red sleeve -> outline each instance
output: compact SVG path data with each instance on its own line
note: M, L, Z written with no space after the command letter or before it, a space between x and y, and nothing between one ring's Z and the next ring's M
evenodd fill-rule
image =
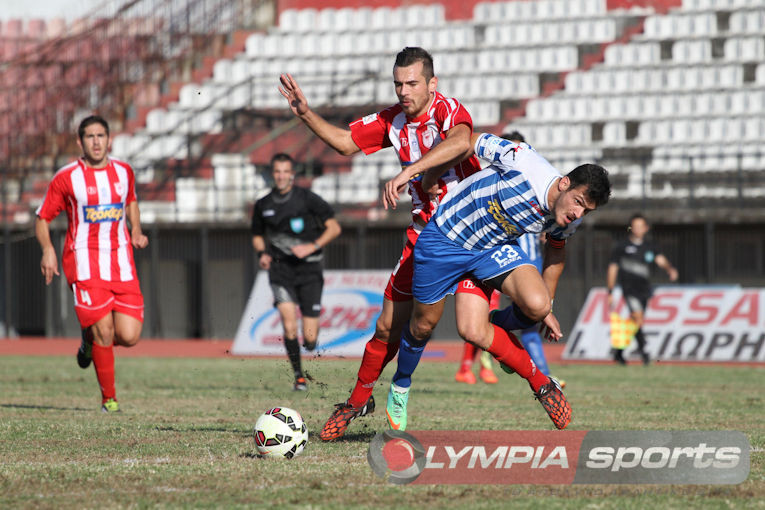
M467 110L460 102L453 98L445 98L445 102L440 102L436 109L435 116L436 120L442 125L442 132L446 132L453 127L460 124L466 124L470 129L472 134L473 128L472 118Z
M65 208L66 204L65 198L67 193L65 182L62 174L56 174L49 185L44 198L36 213L38 217L46 221L51 222Z
M358 147L366 154L370 154L392 145L388 137L388 130L389 124L384 111L368 115L349 124L352 138Z

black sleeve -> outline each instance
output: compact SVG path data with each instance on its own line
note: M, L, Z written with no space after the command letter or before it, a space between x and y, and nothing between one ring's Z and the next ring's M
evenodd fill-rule
M253 236L264 236L264 227L262 213L262 200L259 200L255 205L253 209L252 219L251 226L251 232Z
M309 211L320 221L322 230L324 227L326 220L334 217L335 215L334 211L330 205L322 198L318 195L307 189L306 200Z
M613 248L610 256L609 263L619 264L623 250L623 243L619 242Z
M656 244L651 241L650 240L647 248L653 252L654 256L651 264L658 267L657 263L656 262L656 258L660 255L664 255L663 253Z

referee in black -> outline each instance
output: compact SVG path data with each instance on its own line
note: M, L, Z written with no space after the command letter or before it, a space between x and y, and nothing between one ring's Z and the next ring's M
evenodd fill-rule
M341 228L334 216L334 211L328 203L311 191L294 185L294 161L288 154L278 153L271 160L274 189L254 205L251 228L253 236L252 242L258 258L259 267L268 271L275 306L279 311L283 327L285 348L294 372L294 390L305 391L308 387L301 366L300 347L298 343L297 305L302 313L303 343L307 351L315 349L317 343L323 284L322 249L341 233Z
M638 213L631 217L629 223L629 233L627 239L617 244L613 249L607 273L608 301L610 310L612 304L611 293L617 283L621 286L625 301L630 311L630 316L637 326L635 337L638 345L637 349L645 365L650 364L650 358L645 349L646 342L642 327L645 311L652 292L650 277L651 266L655 264L667 272L670 280L674 282L678 279L678 272L667 259L647 237L650 227L645 217ZM621 349L614 349L613 353L615 362L622 364L627 364Z

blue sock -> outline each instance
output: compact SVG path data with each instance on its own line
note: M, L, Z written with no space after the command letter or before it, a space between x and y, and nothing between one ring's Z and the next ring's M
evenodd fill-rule
M513 303L512 305L502 310L498 310L493 313L491 320L492 323L508 331L527 329L536 324L536 321L532 320L524 314L517 305Z
M408 322L403 329L400 347L399 350L397 364L397 370L393 377L393 381L397 386L407 388L411 386L411 377L417 366L429 338L423 341L418 341L411 336Z
M544 353L540 334L536 326L523 330L521 338L522 343L539 370L544 374L549 376L549 370Z

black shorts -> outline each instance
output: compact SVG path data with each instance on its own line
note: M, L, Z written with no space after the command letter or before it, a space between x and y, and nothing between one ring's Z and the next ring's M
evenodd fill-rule
M652 293L650 289L637 289L623 288L623 295L630 312L645 312L647 305Z
M299 305L302 315L306 317L319 317L321 310L321 298L324 282L322 264L301 262L297 263L273 260L269 272L269 279L274 298L274 306L287 302Z

